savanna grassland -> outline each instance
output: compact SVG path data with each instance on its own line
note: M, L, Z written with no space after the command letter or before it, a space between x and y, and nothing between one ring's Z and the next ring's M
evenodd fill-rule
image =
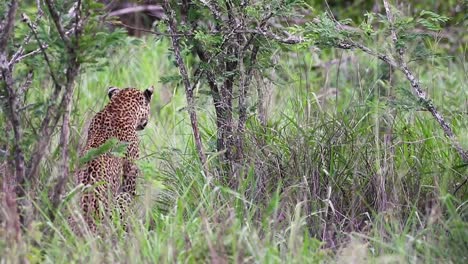
M412 93L411 86L403 74L380 60L356 49L349 50L330 47L270 46L258 61L260 69L253 72L247 99L247 118L244 133L243 158L228 166L223 163L224 152L217 149L216 115L207 81L200 81L193 91L199 129L207 161L201 164L193 136L184 87L174 60L173 46L169 38L149 34L139 38L128 36L120 29L113 33L118 40L101 51L103 55L82 66L76 79L70 115L69 163L71 172L54 217L50 219L51 193L60 174L60 125L52 136L47 155L41 163L33 197L25 195L35 213L28 226L22 226L21 241L14 243L0 239L0 258L3 263L330 263L466 263L468 248L467 166L430 112ZM80 159L78 153L86 139L86 129L92 116L108 104L107 90L108 86L146 88L155 85L149 125L139 133L141 157L138 163L142 173L138 183L138 196L129 219L129 231L125 232L118 220L102 226L99 235L87 231L82 237L72 233L67 220L70 215L79 216L78 197L84 189L71 179ZM431 41L407 44L407 52L418 52L418 45L425 45L424 53L409 61L409 65L438 110L449 123L462 147L468 149L468 103L466 41L456 44L435 33ZM25 98L27 109L21 118L28 125L22 145L26 151L32 144L51 92L43 87L54 86L45 66L37 71ZM199 62L187 43L182 54L189 73L196 72ZM372 47L386 46L390 38L377 36L366 43ZM2 133L0 146L7 146L12 137L10 133ZM2 109L0 124L7 131L7 112ZM455 34L454 38L467 39L464 35ZM20 72L27 63L16 68ZM7 234L2 225L0 234Z

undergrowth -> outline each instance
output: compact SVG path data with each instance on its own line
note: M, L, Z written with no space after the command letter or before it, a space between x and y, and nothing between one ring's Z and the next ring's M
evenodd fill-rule
M15 248L0 244L2 259L7 263L16 261L18 255L24 256L32 263L172 263L176 262L191 263L309 263L330 262L353 263L373 262L380 263L433 263L440 262L465 263L468 248L466 166L459 158L429 113L424 111L410 94L407 82L374 59L352 52L293 53L278 59L278 63L267 78L254 78L252 93L262 90L262 100L249 102L253 106L247 123L245 159L226 181L222 181L225 172L215 170L221 154L216 152L216 137L214 110L210 109L202 85L196 91L200 127L207 152L210 175L205 175L197 157L185 108L185 98L181 87L160 83L162 77L176 74L177 70L169 58L168 43L151 39L139 41L130 39L119 50L112 53L97 67L85 69L78 84L72 116L73 159L78 162L77 151L84 141L86 122L107 103L106 91L109 86L146 88L152 84L156 85L150 122L141 135L142 158L139 162L143 175L140 181L138 201L130 218L130 232L123 232L120 223L104 226L100 235L87 234L82 237L72 234L67 223L67 217L78 212L76 190L71 180L59 217L52 223L45 216L34 222L26 233L23 246ZM466 74L464 56L459 58L435 59L428 65L413 65L436 103L450 120L461 142L467 147L468 135ZM43 187L42 202L33 205L40 211L47 207L48 182L58 175L54 155L43 164L41 175ZM327 65L323 63L337 58L338 62ZM39 81L32 89L40 90Z

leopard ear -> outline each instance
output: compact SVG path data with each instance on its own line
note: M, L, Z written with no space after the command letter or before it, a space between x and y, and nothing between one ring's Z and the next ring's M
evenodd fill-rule
M154 90L154 88L155 87L151 86L149 88L144 91L144 95L148 103L149 102L151 101Z
M119 88L112 86L108 88L108 96L110 100L114 94L115 95L119 90Z

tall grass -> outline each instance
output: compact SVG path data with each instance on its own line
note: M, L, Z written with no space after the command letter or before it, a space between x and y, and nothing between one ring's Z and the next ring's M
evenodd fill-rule
M26 234L24 245L16 249L0 244L4 262L15 262L18 255L26 256L31 262L68 263L141 263L207 262L220 263L301 263L340 262L344 263L383 262L401 263L438 262L466 263L468 242L467 215L467 187L460 184L466 179L467 170L429 113L423 111L409 94L408 85L398 74L389 74L388 69L376 61L355 53L319 54L299 52L278 58L279 63L269 74L270 79L257 77L253 83L251 104L264 110L266 119L252 110L247 124L246 141L246 159L235 175L236 186L230 189L217 178L204 175L198 161L186 112L183 90L173 84L161 84L161 77L178 73L171 61L167 42L149 39L141 41L130 40L116 51L112 52L100 67L85 69L78 84L73 115L73 149L78 149L84 139L86 122L107 103L106 92L108 86L145 88L155 83L157 87L152 104L151 122L141 134L142 159L138 162L143 173L139 187L140 196L130 219L131 232L122 232L120 224L106 225L101 235L87 234L78 237L68 230L67 216L78 212L72 182L60 216L53 224L44 216L33 224ZM414 65L434 101L448 117L461 141L468 147L467 98L465 60L455 58L434 60L428 64ZM217 160L214 115L210 100L204 94L204 85L197 89L198 111L203 139L211 168L215 168ZM48 181L58 173L54 155L42 167L44 190L36 206L40 211L47 206ZM263 105L257 105L256 89L263 90ZM337 58L343 61L323 67L316 67ZM48 236L43 234L43 229L52 230Z

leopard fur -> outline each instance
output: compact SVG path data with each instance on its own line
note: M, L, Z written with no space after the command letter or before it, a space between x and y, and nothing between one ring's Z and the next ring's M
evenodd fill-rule
M134 88L119 89L115 87L109 87L108 94L110 101L103 110L96 114L90 123L86 145L79 155L83 156L91 149L99 147L111 138L115 138L119 141L128 143L127 150L124 157L119 157L106 153L96 157L85 164L76 174L78 182L92 187L81 195L80 203L84 219L91 231L96 232L96 222L104 220L105 216L110 217L112 209L116 208L120 209L122 214L136 195L136 180L139 174L139 170L135 162L139 157L139 142L137 131L144 129L148 122L150 110L150 103L153 92L153 86L144 91L140 91Z

